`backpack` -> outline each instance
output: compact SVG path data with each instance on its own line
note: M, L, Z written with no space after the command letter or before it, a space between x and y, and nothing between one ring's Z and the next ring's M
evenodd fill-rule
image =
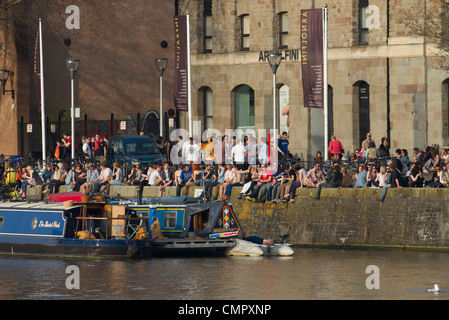
M376 148L369 148L368 151L368 158L371 159L377 159L377 155Z

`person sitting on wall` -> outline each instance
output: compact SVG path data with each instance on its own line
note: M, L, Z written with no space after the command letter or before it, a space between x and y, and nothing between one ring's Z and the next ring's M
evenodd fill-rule
M368 171L368 167L366 166L359 166L359 170L361 167L361 170L357 173L357 177L355 181L355 188L366 188L367 184Z
M312 169L308 172L305 178L305 185L310 188L315 188L317 187L319 183L324 181L324 176L322 171L320 168L320 164L319 162L315 162Z
M401 175L396 166L396 162L392 161L389 161L388 164L387 168L388 172L385 185L382 189L382 192L379 200L383 202L385 198L388 189L391 188L402 188L400 181Z
M270 165L262 164L261 171L261 177L260 179L254 188L253 192L251 196L244 198L251 201L264 202L265 202L265 198L267 191L268 186L271 184L273 177L273 171ZM257 201L256 199L257 196Z
M184 195L188 196L189 188L190 187L195 185L193 181L193 171L191 167L187 164L186 164L181 172L179 177L178 180L178 184L176 190L176 196L180 196L182 186L183 187L185 187L184 191Z
M325 181L319 183L317 189L317 191L315 199L319 200L320 199L321 189L324 188L337 188L341 187L342 181L342 174L340 171L340 165L336 164L333 167L333 171L328 175Z
M174 174L173 170L169 167L169 163L165 162L163 166L163 168L160 173L160 178L161 176L162 181L159 185L159 197L162 197L164 192L165 188L173 185L174 179Z

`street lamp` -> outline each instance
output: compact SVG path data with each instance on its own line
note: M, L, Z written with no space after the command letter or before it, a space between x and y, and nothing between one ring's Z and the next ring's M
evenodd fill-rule
M2 86L3 94L4 96L6 92L11 92L12 96L13 101L15 97L14 93L14 90L5 90L5 86L7 81L9 77L10 71L5 69L1 70L0 71L0 81Z
M75 117L74 96L74 78L79 66L80 60L76 59L68 59L67 61L66 59L67 66L70 73L71 83L71 158L74 159L75 157Z
M275 159L274 163L277 164L277 138L276 127L277 123L276 116L277 115L276 110L276 73L279 66L281 62L282 55L280 52L276 51L270 51L268 55L268 61L272 70L273 74L273 128L274 154L274 159Z
M168 60L167 58L156 58L155 60L156 66L159 71L160 75L160 135L162 138L163 134L163 128L162 130L163 124L163 75L165 70L167 66Z

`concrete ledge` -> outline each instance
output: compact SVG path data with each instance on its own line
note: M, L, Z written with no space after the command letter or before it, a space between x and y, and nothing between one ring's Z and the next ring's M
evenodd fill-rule
M367 197L371 198L380 196L383 188L323 188L321 194L321 198L346 197ZM428 197L444 199L449 199L449 188L396 188L394 189L389 189L387 194L394 194L395 197ZM136 199L138 190L137 186L110 186L110 190L109 195L114 196L119 194L126 199ZM42 191L48 187L38 185L33 187L27 186L27 197L31 200L43 200ZM317 188L306 188L296 189L296 198L315 198ZM151 198L158 197L159 193L159 187L145 186L143 190L142 196L146 198ZM164 196L176 196L176 187L172 186L165 189ZM231 199L236 198L242 189L242 187L234 187L232 190ZM195 196L195 190L202 190L204 187L189 187L189 196ZM68 185L61 185L58 192L68 192L72 188ZM213 195L218 195L218 187L213 187ZM183 188L180 193L183 194Z

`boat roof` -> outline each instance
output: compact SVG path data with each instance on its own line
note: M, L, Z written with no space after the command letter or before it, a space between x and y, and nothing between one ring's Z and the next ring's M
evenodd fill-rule
M9 202L0 202L0 210L3 209L18 209L27 210L31 209L46 210L67 210L71 208L76 207L76 205L72 207L66 207L63 203L53 202L46 203L42 201L43 202L25 202L17 201L19 202L11 201Z
M198 199L193 197L187 196L164 196L166 197L155 198L150 200L149 202L150 204L169 205L181 205L191 203L198 203Z

